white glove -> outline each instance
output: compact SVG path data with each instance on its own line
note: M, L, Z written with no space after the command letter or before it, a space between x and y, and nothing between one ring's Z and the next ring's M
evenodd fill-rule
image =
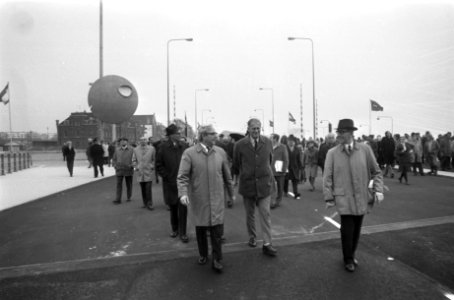
M181 197L180 200L181 204L187 206L189 203L189 197L186 195L185 195Z
M333 200L328 200L330 201L326 201L326 207L324 208L328 209L335 206L335 201Z
M380 203L384 200L384 196L383 193L377 192L375 194L375 201L378 205Z
M235 195L231 197L232 201L236 201L236 196Z

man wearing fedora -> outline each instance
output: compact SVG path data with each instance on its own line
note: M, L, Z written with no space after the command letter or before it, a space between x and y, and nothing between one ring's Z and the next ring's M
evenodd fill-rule
M358 264L355 254L359 240L362 223L364 215L369 212L373 205L383 200L383 177L372 150L368 145L355 142L353 132L357 130L352 119L341 119L337 129L337 137L339 144L328 151L324 167L323 182L323 188L324 198L327 208L336 207L341 219L341 229L340 227L342 247L345 269L350 272L354 272Z
M180 203L178 196L177 177L180 163L182 155L187 146L184 142L181 141L180 130L175 124L171 124L165 129L166 131L167 140L162 142L159 146L156 158L156 168L163 181L163 188L164 200L170 209L170 219L172 231L170 235L173 239L179 235L182 242L187 243L188 241L188 237L186 233L187 217L187 207Z

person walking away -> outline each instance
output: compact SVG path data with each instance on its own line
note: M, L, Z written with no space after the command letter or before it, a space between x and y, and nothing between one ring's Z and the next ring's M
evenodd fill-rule
M120 138L120 147L117 148L113 156L112 160L112 164L115 169L116 173L117 182L116 189L116 199L112 202L115 204L121 204L122 194L123 179L124 179L126 187L127 202L131 202L132 192L133 168L132 156L133 158L133 149L128 144L128 139L123 137L124 138Z
M339 145L329 150L327 154L323 179L323 193L327 208L336 207L341 219L341 238L344 266L347 271L354 272L358 265L358 261L355 255L359 240L364 215L369 212L375 202L380 202L384 199L383 192L383 179L381 171L377 163L372 150L368 145L355 142L353 132L357 130L352 119L341 119L338 124L337 131Z
M97 178L98 176L99 171L103 177L104 175L104 171L103 167L104 161L104 152L103 148L100 144L98 139L94 137L93 142L93 144L90 149L90 153L94 170L94 177ZM98 168L99 166L99 170L98 172Z
M432 174L436 176L440 163L439 158L438 160L439 145L438 143L433 137L430 133L426 133L426 141L424 145L424 154L426 162L429 166L430 170L428 174Z
M288 195L288 189L289 179L292 183L293 193L295 199L300 199L300 195L298 191L298 184L300 180L300 175L303 168L302 161L303 163L302 155L301 151L296 147L296 138L292 135L290 135L287 142L288 143L287 147L289 159L289 163L288 172L285 180L284 187L284 193Z
M156 168L163 181L164 202L170 207L170 221L172 231L170 235L173 239L179 235L182 242L186 244L189 240L186 232L187 220L187 207L180 202L178 196L177 177L181 159L183 153L187 147L185 143L181 142L180 137L181 137L179 128L175 124L171 124L166 129L167 140L161 142L158 149L156 159Z
M382 139L381 144L381 148L383 152L383 157L385 166L384 175L382 176L387 177L389 172L392 179L394 177L394 173L393 169L395 158L395 141L392 135L389 131L385 131L385 135Z
M249 238L249 247L257 247L256 237L257 237L255 226L255 208L257 205L258 209L263 237L263 245L262 250L265 255L273 256L277 256L277 250L272 246L271 227L270 202L271 189L274 179L271 166L273 152L272 143L268 138L260 135L261 124L258 119L253 118L248 121L248 135L235 144L234 149L233 169L235 174L239 174L239 192L243 197L244 204L246 215L246 221Z
M67 168L71 177L73 177L73 173L74 163L76 153L71 141L67 141L67 142L63 151L64 151L63 155L66 159Z
M207 262L208 253L207 230L210 234L212 253L212 268L218 272L222 272L223 266L221 263L222 257L222 238L224 219L224 190L224 185L231 198L235 199L232 180L227 155L222 148L214 144L216 137L216 132L212 125L207 125L199 128L198 138L200 142L184 151L180 164L177 178L178 194L180 198L180 202L185 206L189 205L196 228L196 235L199 254L200 256L198 262L201 266Z
M280 202L282 201L284 182L289 163L288 152L286 146L281 144L279 141L280 137L278 134L273 134L272 137L273 153L273 157L271 165L274 177L276 182L277 190L276 198L271 200L271 209L273 209L280 206Z
M414 155L413 146L409 143L407 141L405 137L401 136L398 143L396 147L396 156L399 162L399 168L401 172L401 174L399 178L398 179L400 183L402 183L402 179L405 179L405 182L408 186L408 172L412 163L412 155Z
M310 140L307 144L307 148L304 155L304 165L306 169L306 173L309 177L309 182L311 186L311 191L315 191L315 178L317 177L318 169L318 157L319 153L317 149L315 147L315 142Z
M152 177L154 172L155 164L155 150L153 146L147 144L147 139L144 137L140 139L139 147L134 148L133 163L134 168L136 171L136 178L140 185L141 189L143 204L143 208L147 208L150 210L154 209L153 205L152 192Z

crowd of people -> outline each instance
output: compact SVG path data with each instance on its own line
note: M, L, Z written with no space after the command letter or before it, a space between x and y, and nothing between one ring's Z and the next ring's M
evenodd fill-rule
M250 119L247 123L247 134L236 141L233 136L218 134L212 125L200 126L196 140L191 146L174 123L166 127L166 137L158 141L142 138L137 145L131 143L125 138L120 138L117 143L108 144L95 138L90 140L86 153L90 169L93 165L94 176L104 176L103 165L114 166L116 173L116 197L113 204L122 204L123 178L126 185L126 201L131 201L133 174L140 184L143 203L143 207L153 210L152 181L162 179L164 201L170 213L170 237L179 239L184 243L188 243L187 227L188 207L193 217L199 253L198 264L205 265L208 259L208 249L207 232L210 236L212 248L212 269L222 273L222 243L224 239L224 209L232 207L236 201L234 187L238 185L238 193L242 196L246 217L246 227L249 238L247 244L251 247L257 247L257 233L255 223L255 210L257 206L263 241L262 251L265 255L277 256L277 249L272 245L271 226L271 209L275 209L281 205L283 197L292 197L297 200L301 198L300 188L307 182L309 191L315 191L315 181L320 170L323 176L322 189L327 208L335 206L341 217L341 237L345 268L352 273L358 264L355 253L359 238L363 217L375 203L383 200L383 177L394 177L396 164L399 166L399 181L408 184L408 173L412 171L414 175L437 175L438 170L451 170L454 166L454 139L449 132L434 139L429 131L422 136L418 133L392 135L388 130L383 137L370 135L357 138L352 135L356 129L350 119L340 120L336 134L330 133L323 139L299 139L293 135L283 136L272 134L269 138L260 134L261 124L258 119ZM62 149L71 177L73 173L75 152L69 140ZM424 173L423 166L429 167L430 172ZM293 194L288 190L291 181Z

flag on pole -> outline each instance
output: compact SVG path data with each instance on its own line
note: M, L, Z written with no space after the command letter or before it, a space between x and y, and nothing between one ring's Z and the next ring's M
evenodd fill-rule
M271 119L269 122L269 125L270 127L274 127L274 123Z
M290 112L289 113L289 121L295 124L296 122L296 120Z
M383 107L375 101L371 99L370 98L371 107L371 111L383 111Z
M4 89L0 92L0 102L3 102L5 106L7 103L8 105L9 99L10 101L9 96L9 84L8 82Z

